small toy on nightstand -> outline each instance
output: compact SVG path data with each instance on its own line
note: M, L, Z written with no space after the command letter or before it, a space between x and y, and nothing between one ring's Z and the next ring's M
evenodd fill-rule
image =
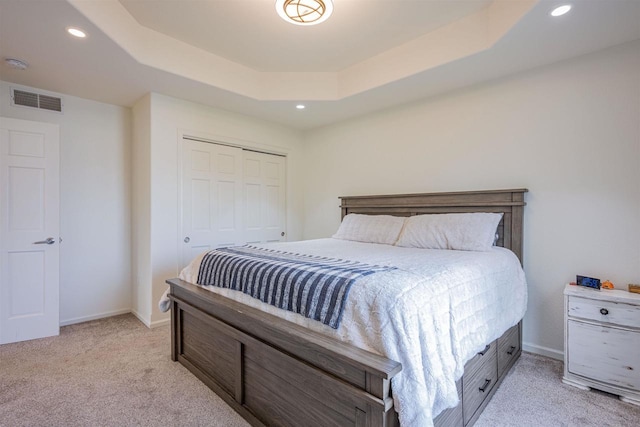
M603 282L602 281L601 288L604 289L614 289L614 285L611 281L607 280Z

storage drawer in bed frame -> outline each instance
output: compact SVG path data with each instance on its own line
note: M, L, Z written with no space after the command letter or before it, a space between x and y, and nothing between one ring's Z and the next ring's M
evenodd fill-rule
M457 407L448 409L442 412L434 421L435 427L464 426L470 426L476 421L504 378L506 374L521 354L521 322L508 330L497 340L488 345L465 365L464 375L457 383L458 392L461 402Z

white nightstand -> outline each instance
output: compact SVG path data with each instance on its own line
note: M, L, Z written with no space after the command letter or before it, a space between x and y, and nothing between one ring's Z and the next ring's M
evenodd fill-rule
M565 310L565 330L564 383L586 390L594 388L618 395L622 401L640 405L640 295L621 290L594 290L576 286L566 285L564 292Z

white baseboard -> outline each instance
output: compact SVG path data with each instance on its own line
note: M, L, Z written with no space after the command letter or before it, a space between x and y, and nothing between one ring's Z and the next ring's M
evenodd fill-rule
M170 324L170 318L165 318L167 319L164 319L156 321L150 323L149 327L153 329L154 328L160 327L163 326Z
M70 325L104 318L129 313L131 312L131 309L127 308L113 311L105 312L98 314L92 315L63 320L60 321L60 326L66 326Z
M564 355L563 351L561 351L533 344L523 342L523 351L541 355L555 359L560 360L564 360Z
M137 310L131 309L131 313L141 322L146 326L149 328L151 327L150 324L151 323L136 311Z
M139 313L134 310L131 310L131 313L140 321L146 326L151 329L167 325L170 323L170 316L165 319L158 320L153 322L147 319L143 318Z

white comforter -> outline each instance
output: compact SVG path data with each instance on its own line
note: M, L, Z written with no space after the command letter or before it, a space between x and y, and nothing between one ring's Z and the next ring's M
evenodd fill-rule
M359 261L371 264L395 266L399 269L363 277L354 283L350 292L340 327L336 330L297 314L276 308L237 291L212 287L207 289L317 331L402 363L403 371L392 380L394 401L402 427L432 426L432 419L443 410L458 403L455 381L462 376L465 363L488 343L500 336L523 317L526 309L527 293L525 278L517 257L510 251L497 247L488 252L415 249L331 239L271 244L271 248L285 251ZM180 279L196 283L201 255L181 272Z

